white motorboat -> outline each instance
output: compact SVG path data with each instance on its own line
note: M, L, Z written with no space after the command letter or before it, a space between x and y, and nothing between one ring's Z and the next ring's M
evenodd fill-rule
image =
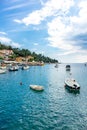
M66 71L70 71L71 69L70 65L66 65Z
M6 73L6 70L0 69L0 74L2 74Z
M9 69L9 71L18 71L19 67L17 65L15 66L11 66Z
M43 86L37 85L30 85L30 87L32 90L39 91L43 91L44 90Z
M56 65L53 67L58 68L58 64L54 64Z
M0 66L0 69L6 70L7 67L5 66Z
M29 69L29 66L27 65L23 66L22 67L23 70Z
M79 90L80 89L80 85L77 83L75 79L69 78L70 79L66 79L65 82L65 87L71 90Z

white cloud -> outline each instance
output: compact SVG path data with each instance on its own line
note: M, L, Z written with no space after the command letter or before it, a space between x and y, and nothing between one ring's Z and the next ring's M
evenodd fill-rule
M81 62L81 60L83 61L87 61L87 54L85 50L83 51L81 45L82 44L80 40L78 38L80 45L77 45L77 40L73 39L75 37L73 36L78 36L80 34L87 33L87 0L77 0L79 1L71 0L49 0L45 3L41 5L44 6L39 10L34 11L27 15L27 16L20 20L19 19L15 19L14 21L20 24L24 24L28 26L29 25L37 25L41 24L42 21L47 20L49 20L46 18L50 18L50 20L45 22L47 22L47 29L49 37L47 39L49 43L48 45L52 47L58 48L60 51L58 54L58 55L63 56L68 56L72 54L73 56L73 60L75 59L76 61ZM73 7L73 9L72 11L71 7ZM41 0L40 1L43 3L43 1ZM77 11L76 14L75 13L76 10ZM59 53L62 52L64 53ZM74 12L74 8L75 10Z
M83 55L81 54L77 54L75 58L75 62L76 60L78 64L78 62L82 63L87 62L87 53Z
M45 5L44 4L43 0L40 0L41 5Z
M60 52L64 51L63 52L62 54L60 53L59 55L67 55L77 53L82 53L82 49L80 45L77 46L77 40L73 39L70 40L70 38L73 38L75 36L81 34L79 33L83 33L87 32L87 7L86 9L87 5L87 1L82 1L84 2L80 2L80 3L78 6L79 13L78 11L78 16L68 16L68 15L64 17L65 16L58 16L52 20L52 21L48 23L48 30L49 38L48 36L49 46L50 46L58 48L62 51ZM80 42L82 42L81 40Z
M5 37L0 37L0 41L6 43L10 43L11 41L9 38Z
M78 4L78 7L79 11L78 16L74 16L70 17L70 20L72 25L74 29L74 31L77 35L79 32L83 33L87 32L87 14L86 16L87 12L87 1L84 0L82 1Z
M24 4L20 4L13 6L11 6L7 8L3 9L3 11L6 11L16 9L21 8L29 5L27 4L29 3L22 3Z
M21 23L21 21L16 19L14 19L14 22Z
M0 34L5 35L7 34L4 32L0 32Z
M18 43L14 42L10 39L6 37L0 37L0 42L7 45L11 45L11 46L20 48L22 46Z
M38 43L34 43L35 46L38 46Z
M12 41L12 46L18 48L20 48L22 46L18 43L16 43Z
M70 44L70 41L65 39L69 37L66 36L69 34L69 36L72 31L72 27L68 25L65 24L63 18L61 17L56 17L56 18L51 21L53 22L48 23L48 30L49 38L48 36L49 45L55 47L65 50L70 50L74 49L72 44ZM65 19L68 20L68 18Z
M45 20L46 18L54 15L58 15L58 13L60 10L65 13L66 12L68 11L70 7L74 5L74 4L73 0L65 0L59 1L61 0L54 0L56 1L52 0L48 0L44 5L43 8L42 8L39 10L37 10L31 13L26 17L25 17L21 20L16 19L13 21L20 23L24 23L22 24L28 25L32 24L33 25L37 25L41 23L41 21Z

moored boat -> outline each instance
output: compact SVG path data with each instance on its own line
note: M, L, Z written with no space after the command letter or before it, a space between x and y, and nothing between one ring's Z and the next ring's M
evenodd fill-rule
M70 71L71 70L71 66L70 65L66 65L66 71Z
M11 66L9 69L9 71L18 71L19 68L16 64L15 66Z
M66 79L65 82L65 87L70 90L76 91L80 90L80 86L76 81L75 79L69 78L70 79Z
M2 74L6 73L6 70L0 69L0 74Z
M57 68L58 68L58 62L57 65L56 63L54 67Z
M0 69L6 70L7 67L5 66L0 66Z
M39 91L43 91L44 90L43 86L37 85L30 85L30 87L32 90Z
M22 70L30 69L29 68L29 66L28 65L24 65L23 67L22 65Z

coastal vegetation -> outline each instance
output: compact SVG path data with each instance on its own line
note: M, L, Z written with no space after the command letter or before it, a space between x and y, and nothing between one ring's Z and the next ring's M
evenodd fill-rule
M14 48L11 46L10 45L8 46L4 44L3 45L0 41L0 50L5 50L3 49L7 50L11 50L14 52L12 54L7 57L11 60L14 60L19 57L22 57L26 59L26 58L30 56L31 57L33 58L29 58L28 61L30 62L34 61L38 62L42 62L43 61L45 63L58 63L58 60L50 58L50 57L42 55L43 54L38 54L34 52L29 51L31 50L26 49ZM0 55L0 59L3 59L2 55L1 57Z

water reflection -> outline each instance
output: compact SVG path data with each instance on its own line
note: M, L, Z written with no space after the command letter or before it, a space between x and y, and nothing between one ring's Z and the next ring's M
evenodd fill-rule
M65 91L69 93L72 93L74 95L80 94L80 91L75 91L65 88Z

